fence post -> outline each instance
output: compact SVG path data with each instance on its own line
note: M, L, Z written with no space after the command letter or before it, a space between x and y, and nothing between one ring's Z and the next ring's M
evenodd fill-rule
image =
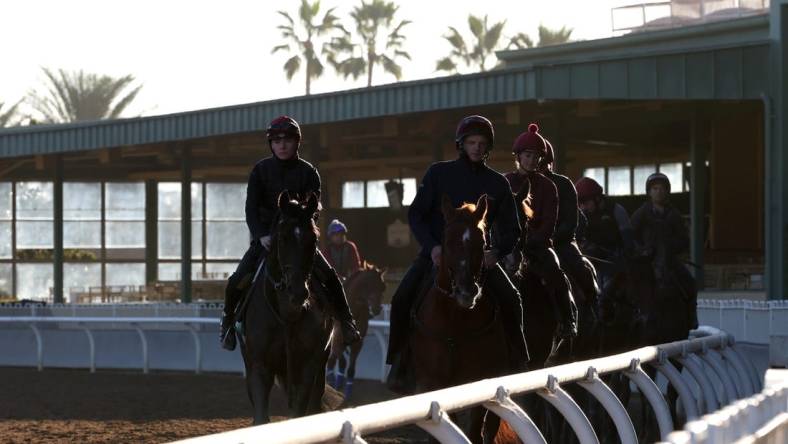
M629 369L625 371L625 375L635 384L648 401L654 411L659 427L661 439L666 439L668 434L673 430L673 424L671 414L668 406L658 387L654 382L641 368L639 359L632 359Z
M566 419L576 434L580 444L599 444L599 441L588 419L580 408L575 402L559 385L555 376L549 375L545 389L535 392L541 397L547 401L557 409Z
M523 442L527 443L546 444L546 440L540 431L528 415L510 398L509 393L502 385L497 390L495 399L484 404L484 407L491 411L509 424Z
M616 426L622 444L637 444L638 440L636 434L632 421L623 405L615 394L598 376L595 367L589 367L585 380L578 381L579 385L589 392L599 401L610 416Z
M431 403L429 416L427 420L419 422L416 425L426 431L441 443L446 444L458 443L471 444L469 440L459 428L451 421L446 413L442 410L438 402L434 401Z

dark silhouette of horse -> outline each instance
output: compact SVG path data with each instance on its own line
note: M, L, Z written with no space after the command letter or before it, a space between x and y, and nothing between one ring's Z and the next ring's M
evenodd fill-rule
M362 338L366 337L370 319L380 314L382 307L382 300L386 285L384 279L385 269L380 269L372 264L365 262L359 270L348 278L344 284L348 298L348 303ZM330 385L338 390L343 390L347 399L351 394L355 376L356 362L362 348L364 340L355 343L349 347L349 363L344 354L346 348L340 343L331 348L339 351L338 356L332 353L328 361L328 380ZM337 373L333 372L338 361ZM338 341L338 335L334 341Z
M482 282L485 239L484 228L488 199L483 195L475 205L466 204L456 210L445 195L442 202L442 210L446 223L443 236L442 255L435 280L424 297L415 304L412 329L409 338L417 390L423 392L506 374L508 369L508 348L497 305L491 297L484 292ZM468 436L472 442L482 442L483 435L494 436L498 423L495 419L485 428L484 420L486 411L480 406L469 411Z
M325 364L328 357L332 324L326 308L310 293L310 282L318 236L314 218L318 208L318 199L313 193L304 201L293 200L286 190L278 198L278 213L273 224L271 249L256 275L246 307L242 331L239 336L246 372L247 391L254 408L254 424L270 422L268 406L270 391L275 379L284 387L291 416L300 416L321 412L325 387Z

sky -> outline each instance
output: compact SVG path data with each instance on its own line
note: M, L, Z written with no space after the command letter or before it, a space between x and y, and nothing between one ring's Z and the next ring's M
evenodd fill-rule
M303 71L288 83L282 67L288 56L282 53L271 55L271 48L281 42L277 27L282 21L276 10L288 10L295 18L300 0L276 1L229 0L221 1L185 0L140 0L123 2L112 0L27 0L0 2L0 38L3 54L0 70L0 102L15 102L43 83L41 68L76 70L116 76L132 74L143 87L135 103L128 109L126 116L155 115L268 100L305 94ZM537 41L537 27L541 23L551 28L570 27L576 40L586 40L612 36L611 8L641 2L634 0L451 0L395 0L400 7L397 17L414 22L403 29L407 37L406 48L413 61L402 60L404 81L446 75L434 71L436 60L448 54L450 45L442 38L449 26L455 26L466 36L470 35L467 25L467 14L488 15L491 22L506 19L505 38L523 31ZM327 65L326 74L312 83L312 94L366 86L366 78L355 80L340 78ZM349 12L360 0L322 0L322 10L332 6L351 30ZM378 68L372 84L392 83L395 79Z

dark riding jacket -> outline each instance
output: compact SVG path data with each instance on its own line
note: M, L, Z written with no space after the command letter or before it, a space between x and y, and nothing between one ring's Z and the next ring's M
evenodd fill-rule
M570 243L576 239L576 232L578 225L579 214L577 193L574 185L568 177L546 170L543 174L555 184L558 194L558 213L556 226L553 241L556 246Z
M558 213L558 194L555 184L541 173L531 172L524 174L517 172L509 172L506 176L514 193L519 191L526 178L530 181L530 191L531 201L530 205L534 213L533 217L527 220L527 233L526 248L534 250L552 247L552 240L555 230Z
M278 195L286 189L294 197L298 196L304 199L311 192L315 192L320 199L321 184L318 172L311 164L297 156L288 160L281 160L274 155L261 160L253 168L249 177L245 209L247 225L252 235L253 239L257 240L270 234L272 223L278 208Z
M487 226L491 231L492 248L496 249L499 257L504 257L512 251L520 235L520 229L514 201L509 185L504 177L483 163L473 163L464 154L459 159L434 163L430 166L420 184L408 214L410 226L414 235L422 247L420 256L430 259L432 248L441 244L445 223L441 208L441 199L444 194L449 197L454 207L458 207L465 203L476 203L481 195L486 194L488 198Z
M679 211L668 202L663 211L658 211L651 202L646 202L633 214L632 221L635 241L639 247L646 249L652 249L657 245L665 245L668 253L671 257L684 253L689 247L689 238L687 230L682 221Z
M630 220L625 208L606 197L602 199L600 207L592 213L585 213L588 223L584 231L584 246L583 251L588 254L606 259L612 259L625 251L630 251L633 247L633 234Z
M361 259L356 244L349 240L340 245L336 245L329 243L323 250L323 254L326 258L331 266L335 269L340 276L346 279L350 277L361 268Z

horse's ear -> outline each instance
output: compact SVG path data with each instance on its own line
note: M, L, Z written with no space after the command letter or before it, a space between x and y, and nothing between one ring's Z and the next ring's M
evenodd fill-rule
M475 212L474 210L474 215L479 221L484 220L487 212L488 206L488 199L486 194L479 197L477 202Z
M291 198L289 193L288 190L284 190L279 194L278 201L278 208L283 209L290 202Z
M306 209L310 215L311 215L315 214L318 210L319 202L317 195L313 191L309 196L307 200L306 207Z
M447 194L443 194L441 204L442 211L445 219L449 219L455 212L455 208L454 208L450 199Z

